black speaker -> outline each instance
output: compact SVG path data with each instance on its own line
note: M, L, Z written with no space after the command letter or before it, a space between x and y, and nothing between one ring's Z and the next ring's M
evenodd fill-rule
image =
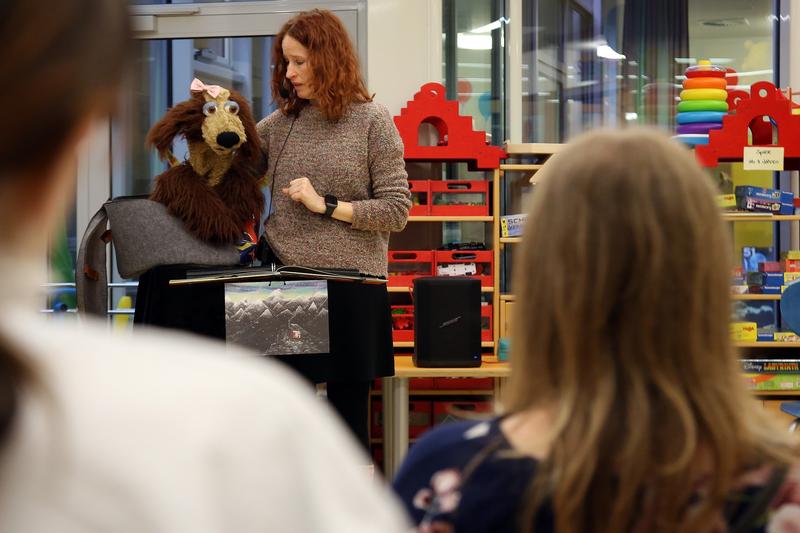
M480 280L463 277L423 277L414 279L413 295L415 332L413 362L417 367L476 367L481 365L481 320L480 316L481 296Z

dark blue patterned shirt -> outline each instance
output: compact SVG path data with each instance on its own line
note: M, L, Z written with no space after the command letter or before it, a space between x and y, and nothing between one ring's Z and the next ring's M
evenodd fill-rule
M420 533L489 532L507 532L530 531L529 527L520 527L520 512L527 507L528 489L535 473L538 460L516 453L500 430L500 417L491 420L452 423L439 426L424 435L410 450L394 481L394 489L401 499ZM800 531L800 466L777 468L765 465L743 471L729 495L719 518L717 531L738 531L750 533ZM535 532L540 533L554 532L554 521L551 508L546 502L535 518Z

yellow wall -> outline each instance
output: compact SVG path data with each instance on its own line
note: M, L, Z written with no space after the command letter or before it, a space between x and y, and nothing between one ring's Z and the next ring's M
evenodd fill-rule
M766 247L772 247L774 243L774 236L775 224L770 222L740 222L733 224L734 252L738 265L741 261L741 250L743 246ZM728 173L732 180L734 186L749 185L768 188L774 187L773 171L744 171L741 163L731 163L729 164L721 165L720 169Z

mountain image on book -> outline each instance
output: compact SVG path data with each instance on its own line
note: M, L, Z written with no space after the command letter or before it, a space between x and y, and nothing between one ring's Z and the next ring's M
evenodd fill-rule
M303 281L228 283L225 287L226 338L228 342L254 349L263 355L326 354L330 352L328 299L327 282L323 280Z

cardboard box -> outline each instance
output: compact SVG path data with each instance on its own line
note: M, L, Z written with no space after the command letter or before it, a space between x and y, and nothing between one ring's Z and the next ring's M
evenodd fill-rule
M740 365L743 372L750 374L800 374L800 360L794 359L740 359Z
M730 324L730 329L731 337L734 342L757 342L757 322L734 322Z
M783 331L779 332L774 332L772 340L778 342L800 342L800 336L793 332L789 331Z
M737 201L737 206L740 210L762 212L773 214L789 215L794 214L794 198L792 193L790 192L751 186L737 186L735 189L735 194Z
M783 275L783 285L787 285L800 279L800 272L784 272Z
M768 261L764 262L758 264L759 271L769 273L783 273L782 263L775 261Z
M737 204L736 198L735 194L724 194L722 195L717 195L717 202L720 208L727 210L736 210Z
M800 272L800 260L786 259L783 264L783 268L785 272Z
M505 215L501 216L500 224L501 228L501 237L518 237L523 235L523 229L527 216L526 214L513 214L511 215Z
M778 287L785 284L785 273L781 272L747 272L747 283L749 286Z
M743 376L746 387L752 390L758 390L762 391L783 390L787 391L800 389L800 374L793 373L789 374L749 373L745 373Z

